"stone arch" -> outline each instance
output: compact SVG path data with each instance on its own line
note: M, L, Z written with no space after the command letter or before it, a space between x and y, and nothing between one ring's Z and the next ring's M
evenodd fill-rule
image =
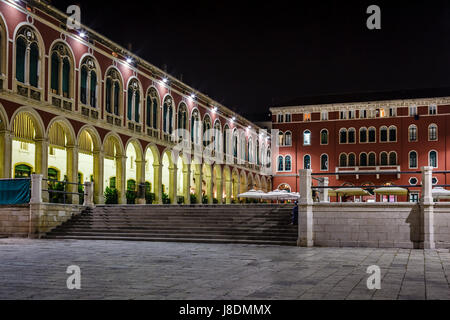
M49 124L46 135L48 138L49 145L48 158L48 168L52 168L56 170L60 173L60 178L56 180L63 180L66 178L69 183L78 183L78 151L76 145L76 136L72 125L66 118L59 116L52 119ZM72 184L67 184L67 191L73 193L77 193L78 189L76 185ZM79 204L79 196L73 194L68 197L71 203L75 204ZM49 184L50 187L53 184Z
M176 203L176 164L174 161L174 155L171 149L167 148L161 153L162 173L162 185L163 203L166 196L170 199L165 201L172 203Z
M240 174L240 193L244 193L248 191L248 183L247 176L244 170L242 170Z
M112 189L116 189L119 194L119 202L124 203L121 198L124 192L126 183L124 177L125 177L124 170L123 160L125 156L125 150L121 139L116 133L112 132L108 132L104 139L103 147L104 155L103 163L104 187L104 191L108 187Z
M223 198L223 202L227 204L231 204L232 196L233 192L232 191L232 178L231 171L229 166L224 166L223 171L223 187L225 198L224 200Z
M153 203L158 204L162 204L161 183L161 170L162 168L161 163L161 159L158 148L155 144L151 143L146 146L144 155L145 163L145 177L146 193L150 193L154 194L154 198ZM146 202L150 205L151 203Z
M79 153L78 156L78 171L80 175L79 177L80 183L93 180L94 184L94 199L95 203L100 204L104 203L103 184L103 160L101 139L97 131L93 126L85 125L79 130L77 138L77 144Z
M234 202L236 202L238 201L238 197L237 197L240 192L240 176L239 172L235 167L232 172L232 198Z
M252 173L248 173L247 179L247 183L248 187L247 188L248 190L255 189L255 181Z
M202 167L202 175L203 179L202 184L202 189L204 189L204 196L206 196L208 200L208 203L211 204L213 203L213 188L214 184L213 179L213 172L212 165L208 164L209 163L204 163Z
M10 126L6 112L4 109L2 104L0 102L0 150L3 152L0 152L0 178L10 178L11 172L11 159L10 161L12 151Z
M262 190L262 188L261 179L259 175L255 175L254 180L254 189L258 190Z
M190 188L195 196L196 198L196 203L202 203L202 197L203 193L202 184L202 163L201 159L198 158L194 156L191 162L191 171L190 173L191 177L191 181Z
M46 139L45 126L39 114L32 107L20 107L13 115L10 122L11 130L11 149L9 149L8 142L5 144L11 152L6 156L5 160L9 162L9 166L5 164L5 169L11 170L7 176L16 177L15 166L19 164L26 163L32 168L32 172L43 175L45 180L48 175L48 143Z
M223 203L224 195L223 180L223 173L221 165L217 164L213 166L213 194L215 199L217 199L218 203L221 204Z

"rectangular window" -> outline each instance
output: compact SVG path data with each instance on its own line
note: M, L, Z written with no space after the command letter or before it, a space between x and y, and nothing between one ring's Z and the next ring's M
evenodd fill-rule
M410 106L409 109L409 115L412 116L416 116L418 114L417 111L417 106Z
M360 113L359 115L361 119L363 119L367 118L367 110L365 109L361 110L360 109Z
M386 114L385 109L379 109L378 112L379 117L382 118L386 117Z
M327 121L329 118L328 111L322 111L321 114L321 120L323 121Z
M289 123L292 122L292 118L291 114L286 114L285 117L285 122Z
M311 120L311 113L305 113L304 116L304 121L306 122L310 122Z
M389 108L389 117L393 117L397 116L397 109L395 108Z
M419 201L419 194L417 193L410 193L409 198L409 202L414 203L418 203Z
M343 120L347 119L347 112L345 111L341 111L340 114L340 119Z
M355 111L354 110L350 110L348 113L349 115L349 119L355 119Z
M284 121L284 115L280 114L278 116L278 121L276 122L280 123L283 123Z
M436 105L433 105L429 106L429 115L437 115L437 107Z

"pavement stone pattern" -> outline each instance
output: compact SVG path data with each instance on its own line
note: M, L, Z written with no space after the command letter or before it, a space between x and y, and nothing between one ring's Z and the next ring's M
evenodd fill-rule
M0 239L0 299L65 300L135 299L140 300L339 300L393 300L450 300L450 250L431 251L398 249L342 248L314 248L221 244L161 243L146 242ZM378 265L382 273L382 289L372 291L367 288L367 266ZM81 269L81 290L68 290L66 283L68 277L67 266L78 265Z

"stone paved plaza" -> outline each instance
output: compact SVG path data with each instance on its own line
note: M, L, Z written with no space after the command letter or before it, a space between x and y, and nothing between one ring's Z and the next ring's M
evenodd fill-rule
M0 299L179 299L220 300L333 299L450 299L450 254L448 250L428 251L395 249L311 248L215 244L200 244L98 241L58 241L3 239L0 243ZM379 265L382 271L382 289L378 291L367 290L367 267L371 265ZM79 265L82 273L82 290L67 290L66 281L69 276L65 271L69 265Z

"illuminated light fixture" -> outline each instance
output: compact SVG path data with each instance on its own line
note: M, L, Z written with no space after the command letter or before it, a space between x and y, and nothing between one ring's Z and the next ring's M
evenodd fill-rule
M81 38L85 38L87 35L84 31L80 31L79 34L79 35Z
M217 107L213 107L212 112L215 113L217 112L218 108Z
M164 84L165 82L167 84L169 82L168 78L164 77L162 80Z
M134 61L133 60L131 57L127 57L126 60L127 63L130 64Z
M195 99L196 97L196 96L193 92L190 96L191 99Z

